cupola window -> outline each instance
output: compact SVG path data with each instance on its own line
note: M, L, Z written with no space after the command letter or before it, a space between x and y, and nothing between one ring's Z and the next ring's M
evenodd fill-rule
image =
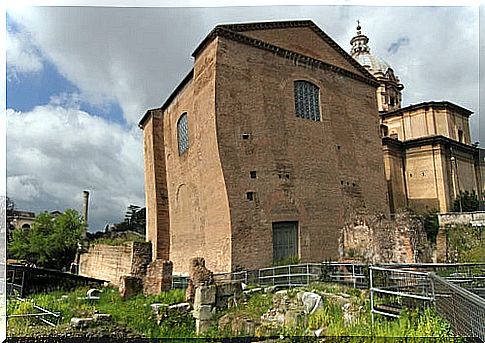
M319 87L310 82L306 81L294 81L294 88L295 112L297 117L308 119L316 121L320 121L319 91Z

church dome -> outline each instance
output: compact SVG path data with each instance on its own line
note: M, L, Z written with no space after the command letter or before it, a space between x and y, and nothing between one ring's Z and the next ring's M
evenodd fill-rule
M382 73L384 76L390 67L391 68L389 64L380 58L369 53L360 53L353 57L362 65L368 69L370 73L377 77L377 74Z
M359 22L358 20L357 35L353 37L350 42L351 46L351 56L363 66L379 81L380 85L377 90L377 100L379 112L388 112L400 108L401 104L401 92L404 87L400 82L399 78L395 75L393 70L388 63L371 53L368 45L369 39L367 36L362 34Z

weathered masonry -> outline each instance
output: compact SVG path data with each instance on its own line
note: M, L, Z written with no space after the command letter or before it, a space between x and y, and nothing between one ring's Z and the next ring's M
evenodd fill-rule
M285 21L216 26L194 51L194 67L160 108L149 110L139 123L144 132L145 184L147 211L147 237L153 244L153 257L173 261L175 272L188 272L190 257L203 256L209 269L216 272L265 267L276 261L297 257L304 262L318 262L338 256L338 242L346 214L358 206L384 213L388 210L376 94L379 84L372 75L311 21Z

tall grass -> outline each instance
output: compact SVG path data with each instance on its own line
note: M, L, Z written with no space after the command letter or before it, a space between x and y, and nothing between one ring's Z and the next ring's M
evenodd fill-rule
M58 323L67 325L72 317L91 317L95 312L111 314L116 325L125 327L140 336L147 337L191 337L195 335L195 328L193 319L190 313L169 317L158 326L157 319L149 304L164 303L170 305L184 301L185 295L184 290L174 290L154 296L147 296L139 295L123 301L116 288L104 288L98 301L90 301L83 299L86 295L88 288L84 287L70 293L58 291L46 294L33 295L26 302L8 301L8 314L22 314L35 312L32 305L36 304L53 312L59 312L61 316ZM36 324L36 319L13 318L8 320L8 326L13 332L17 332L24 327ZM62 298L63 294L68 296Z
M326 285L316 284L305 288L293 289L287 293L293 300L297 292L303 290L334 293L337 297L325 297L323 308L308 316L305 320L290 327L279 327L275 333L286 335L312 335L315 330L322 329L322 335L331 336L403 337L439 337L446 338L453 337L453 333L448 323L438 316L432 308L427 308L421 311L414 310L403 313L400 318L390 319L377 315L373 325L372 323L367 292L355 290L336 285ZM195 337L195 321L190 313L169 315L157 325L157 319L149 304L155 303L174 304L184 301L184 290L174 290L154 296L139 295L126 300L122 300L116 288L104 288L99 301L91 302L84 299L87 289L84 287L70 293L56 292L31 296L26 302L8 301L7 306L7 314L34 313L33 304L61 313L60 324L67 324L72 317L91 317L95 312L111 314L116 326L125 327L139 336L152 338L171 337ZM230 336L229 332L217 332L217 319L227 313L236 318L248 318L256 322L273 306L273 295L259 293L251 296L247 302L217 313L212 329L204 337L217 337ZM25 335L35 336L35 319L12 318L8 320L8 327L16 332L22 332L25 328ZM345 301L351 303L354 309L361 309L354 312L352 321L345 321L342 305ZM349 298L338 297L339 293L352 294Z

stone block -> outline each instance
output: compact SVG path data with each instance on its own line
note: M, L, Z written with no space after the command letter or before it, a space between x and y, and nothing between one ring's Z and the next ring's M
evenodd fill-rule
M180 303L168 306L168 309L172 311L185 312L189 311L191 307L190 303L184 302L185 303Z
M161 303L153 303L155 304L151 304L150 306L152 310L155 314L159 314L161 310L169 307L169 305Z
M70 324L72 327L79 328L83 328L87 327L91 325L94 319L92 318L80 318L74 317L72 318L71 319Z
M195 291L195 295L194 304L199 305L210 305L215 304L216 300L216 287L215 285L212 285L208 286L203 286L197 287Z
M199 335L205 332L209 329L212 324L212 321L210 320L202 320L196 319L196 334Z
M120 289L119 287L120 296L124 299L126 299L136 295L142 293L143 288L142 283L142 279L139 277L128 275L124 275L120 277Z
M93 288L91 289L89 289L86 294L87 298L98 297L100 296L101 292L100 290Z
M217 287L217 296L231 296L242 292L242 288L241 283L237 282L234 283L230 282L231 283L226 283L218 284Z
M201 306L194 307L193 314L194 318L204 321L205 320L209 320L214 316L215 312L215 308L214 308L210 305L199 305Z

